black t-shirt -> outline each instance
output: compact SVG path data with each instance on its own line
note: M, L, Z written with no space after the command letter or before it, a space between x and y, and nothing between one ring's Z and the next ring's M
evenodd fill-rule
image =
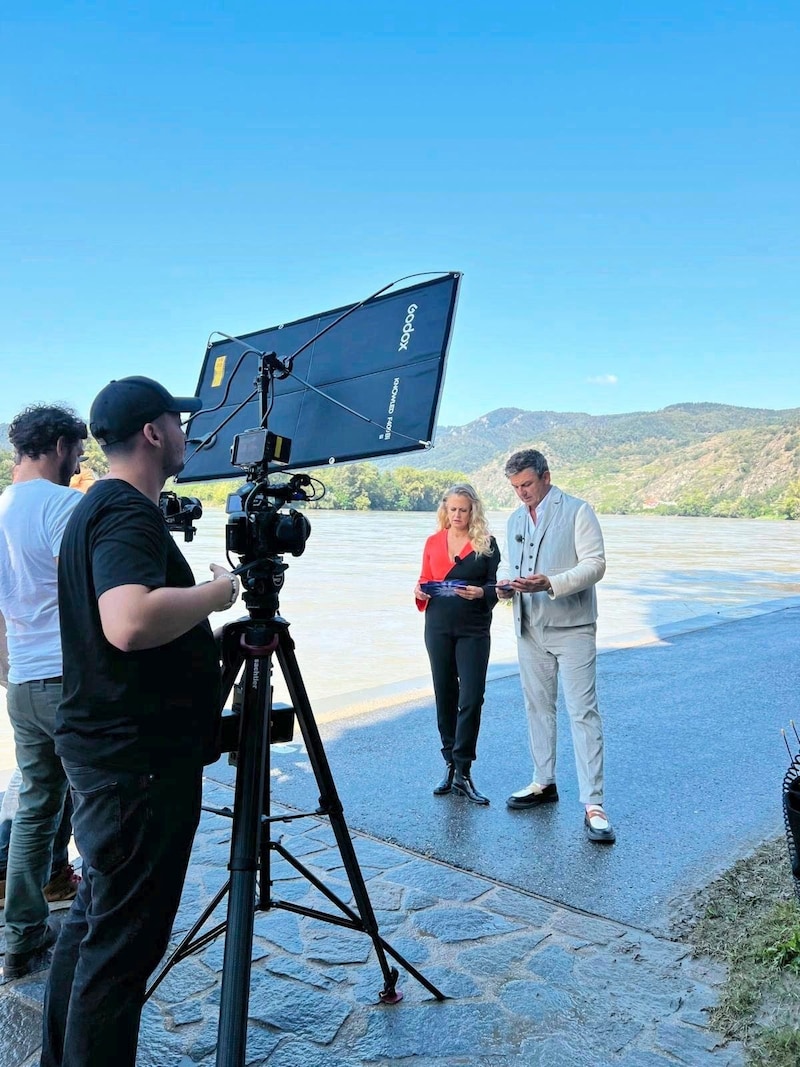
M173 541L158 507L128 482L114 479L99 481L75 508L65 531L59 558L59 602L63 659L63 693L56 727L56 752L73 763L145 773L181 760L212 762L220 710L220 668L216 643L206 620L172 642L144 651L122 652L108 642L103 634L97 601L104 592L123 585L141 585L150 588L194 586L190 567Z

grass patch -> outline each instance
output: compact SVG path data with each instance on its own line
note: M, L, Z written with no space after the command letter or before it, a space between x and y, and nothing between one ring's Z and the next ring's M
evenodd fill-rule
M752 855L733 866L698 895L687 935L697 953L725 963L729 976L710 1020L712 1027L729 1038L743 1041L751 1067L798 1067L800 1057L800 911L794 893L784 837L765 843Z

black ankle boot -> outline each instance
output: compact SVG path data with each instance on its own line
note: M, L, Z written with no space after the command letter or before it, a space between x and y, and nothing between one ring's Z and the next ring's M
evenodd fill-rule
M448 763L444 777L442 779L433 790L433 794L437 796L449 794L451 790L455 771L455 767L452 763Z
M472 781L469 769L462 771L457 770L453 778L452 785L453 790L464 796L473 803L481 805L487 805L490 803L488 798L481 794L475 787Z

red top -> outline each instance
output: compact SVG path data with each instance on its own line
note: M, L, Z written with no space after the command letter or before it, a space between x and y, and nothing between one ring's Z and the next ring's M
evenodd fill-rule
M448 555L448 529L442 529L429 537L426 541L423 552L421 572L419 579L420 583L430 581L443 581L456 564ZM470 541L459 551L459 558L463 559L474 551ZM416 599L417 610L424 611L429 601Z

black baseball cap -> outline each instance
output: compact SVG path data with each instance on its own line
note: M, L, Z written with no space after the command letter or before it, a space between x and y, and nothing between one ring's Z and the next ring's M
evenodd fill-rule
M112 381L102 389L93 402L90 413L90 431L101 445L112 445L127 439L166 412L194 414L202 408L202 399L195 397L173 397L164 386L145 376L131 376Z

